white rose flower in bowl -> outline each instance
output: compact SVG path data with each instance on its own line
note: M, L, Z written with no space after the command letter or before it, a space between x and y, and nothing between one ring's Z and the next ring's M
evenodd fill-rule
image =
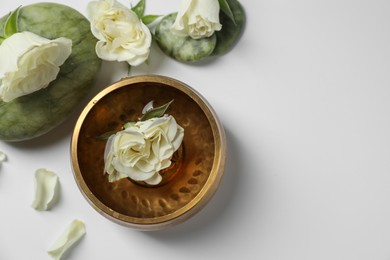
M0 46L0 99L5 102L9 102L19 97L32 93L48 86L50 82L56 79L62 65L70 55L72 51L72 40L62 37L57 39L51 40L42 37L31 32L24 31L12 35L4 40Z
M126 61L132 66L137 66L146 61L149 55L152 38L150 30L138 17L136 13L114 0L102 0L90 2L87 9L87 13L91 23L91 30L94 36L99 40L96 46L96 52L99 58L110 61Z
M172 26L172 30L177 33L183 35L189 36L194 39L199 39L209 37L213 35L215 31L221 30L222 26L219 21L219 16L220 8L218 0L182 0L180 8L175 21Z
M173 116L163 116L143 121L139 121L129 125L123 130L110 137L106 144L105 157L105 171L109 176L109 181L111 182L128 177L136 181L143 181L150 185L157 185L162 181L162 177L159 172L164 169L168 168L171 164L171 159L175 151L177 151L182 142L184 134L184 130L176 121Z

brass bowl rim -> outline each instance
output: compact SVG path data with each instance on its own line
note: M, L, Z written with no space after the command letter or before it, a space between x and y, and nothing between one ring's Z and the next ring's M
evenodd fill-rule
M186 220L201 210L206 205L217 190L222 178L224 171L226 159L226 151L227 149L225 131L214 110L202 95L194 89L181 81L166 76L156 75L138 75L124 78L114 83L101 91L93 98L89 102L82 111L75 125L71 141L71 157L73 174L78 187L91 206L102 215L119 224L141 230L156 230L175 225ZM192 200L182 207L175 211L166 215L149 218L139 218L126 215L115 211L108 206L102 203L91 191L85 181L79 167L77 151L79 134L84 121L94 106L104 97L117 89L142 82L146 83L158 83L172 87L184 93L194 101L199 106L206 116L210 124L212 130L215 143L215 156L209 176L205 184L196 196Z

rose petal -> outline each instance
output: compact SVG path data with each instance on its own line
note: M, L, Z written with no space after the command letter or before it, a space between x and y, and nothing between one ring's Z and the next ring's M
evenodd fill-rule
M173 148L174 146L174 151L178 150L178 149L180 146L183 140L184 136L184 129L180 126L178 124L178 130L174 139L172 142Z
M112 150L112 146L113 140L115 135L111 135L108 139L106 143L104 154L105 163L106 165L106 159L108 158L109 154Z
M124 167L121 163L114 159L113 162L113 164L116 170L121 173L126 175L134 180L139 181L143 181L152 177L155 173L156 172L145 172L139 169L138 164L137 167ZM141 165L145 167L147 166L143 165Z
M180 6L175 23L174 22L173 28L179 32L180 32L185 29L186 23L185 24L185 19L184 17L186 13L189 9L191 5L192 0L182 0L180 4Z
M180 9L172 26L172 30L180 35L184 35L189 36L194 39L199 39L209 37L215 33L213 32L221 30L222 26L219 21L219 16L220 8L218 0L182 0L181 4Z
M31 206L37 210L42 211L50 209L57 201L59 196L58 187L58 176L54 173L45 169L38 169L35 174L34 182L35 186L35 199Z
M7 159L7 157L5 153L1 151L0 152L0 165L3 161L4 163Z
M59 237L56 241L51 247L48 251L48 254L52 257L57 260L62 258L61 257L80 239L81 239L86 232L84 223L80 220L75 220L71 222L71 223Z
M128 176L124 174L120 173L116 171L115 171L108 176L109 182L114 182L124 178L127 178Z
M156 173L152 178L145 180L146 183L150 185L155 185L159 184L162 180L162 176L158 173Z

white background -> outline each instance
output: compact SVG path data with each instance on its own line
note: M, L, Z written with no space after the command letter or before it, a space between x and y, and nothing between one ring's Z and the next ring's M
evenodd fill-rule
M247 26L239 44L227 55L196 65L188 65L176 62L153 47L150 64L132 70L132 75L149 73L166 75L181 80L198 90L215 109L226 129L229 152L226 171L219 190L207 206L197 215L183 224L167 230L147 233L136 231L114 224L97 213L83 198L74 181L70 165L69 147L72 130L82 106L97 92L126 74L125 66L114 63L104 63L95 87L88 98L66 122L47 135L34 140L20 143L0 142L0 149L8 154L9 160L0 167L0 259L49 259L46 251L66 226L75 218L81 219L86 223L87 233L66 259L262 259L337 260L390 259L390 29L390 0L240 0L247 12ZM30 207L34 194L33 177L35 169L45 167L59 174L61 185L61 200L50 212L38 212ZM179 0L147 0L147 14L166 14L178 10ZM19 6L35 2L26 0L0 1L0 9L3 15ZM85 14L87 1L54 1L66 4Z

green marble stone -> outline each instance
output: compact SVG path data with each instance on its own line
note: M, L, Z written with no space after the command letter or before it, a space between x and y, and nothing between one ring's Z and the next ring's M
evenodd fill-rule
M64 121L74 110L81 102L92 87L94 78L97 74L100 68L101 60L96 56L95 49L96 40L90 31L90 26L89 22L82 14L71 8L63 5L51 3L39 3L22 7L20 13L18 21L19 31L30 31L49 39L64 37L73 40L72 54L61 67L58 77L46 88L25 96L20 97L8 103L0 101L0 140L11 141L18 141L30 139L43 135L53 129ZM0 21L0 31L3 31L4 23L7 17L3 17Z
M222 25L222 29L215 33L217 37L217 43L212 55L222 55L230 51L238 41L243 31L246 19L245 13L243 8L241 4L236 0L227 0L228 3L233 13L236 23L233 22L224 12L220 12L220 22Z
M155 33L155 39L157 43L163 52L168 55L177 60L183 62L194 62L202 60L208 57L213 51L216 45L216 38L215 34L209 38L205 38L197 40L184 36L180 36L174 33L170 29L175 20L177 13L173 13L164 17L157 26Z

